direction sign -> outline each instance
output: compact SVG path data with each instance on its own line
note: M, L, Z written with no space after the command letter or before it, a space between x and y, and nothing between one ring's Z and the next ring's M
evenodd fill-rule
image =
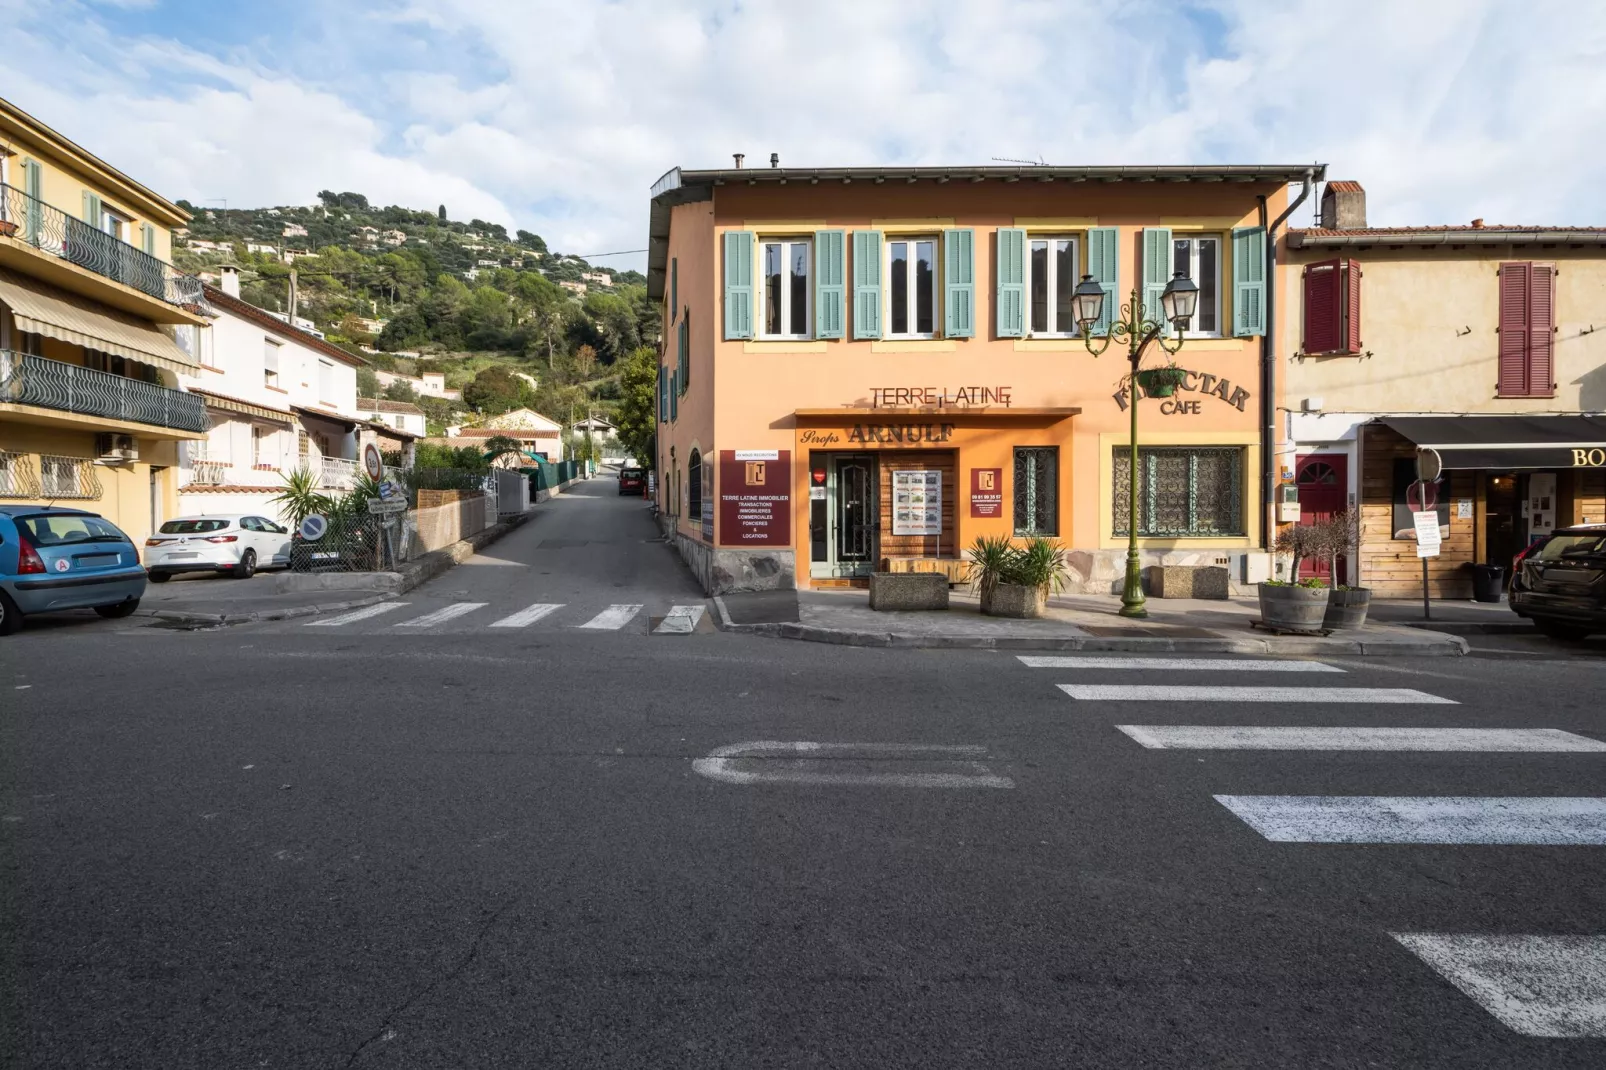
M1417 542L1417 556L1422 558L1439 556L1442 543L1438 515L1436 511L1413 512L1413 518Z
M391 481L387 480L379 484L379 494L382 499L388 500L395 496L398 490L397 485Z
M405 499L393 499L387 500L379 498L368 498L367 502L368 512L372 514L391 514L404 512L407 507Z

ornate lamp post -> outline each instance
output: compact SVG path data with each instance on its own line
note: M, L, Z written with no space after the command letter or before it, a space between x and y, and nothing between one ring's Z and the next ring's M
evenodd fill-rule
M1129 537L1120 616L1146 618L1145 598L1141 586L1138 544L1138 383L1141 357L1149 344L1157 339L1167 354L1174 354L1184 346L1184 329L1195 313L1199 288L1183 272L1176 273L1161 293L1162 321L1145 319L1138 289L1132 291L1131 301L1122 307L1122 319L1112 323L1105 338L1096 345L1091 328L1101 318L1105 296L1103 287L1087 274L1073 292L1074 316L1080 325L1085 347L1097 358L1116 340L1126 342L1131 368L1130 439L1128 504L1129 508ZM1178 328L1173 338L1164 336L1167 322Z

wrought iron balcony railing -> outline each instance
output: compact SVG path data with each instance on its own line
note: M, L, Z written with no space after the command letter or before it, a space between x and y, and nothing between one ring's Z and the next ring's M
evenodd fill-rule
M204 403L201 396L85 367L8 350L0 350L0 401L203 433L209 427Z
M43 253L61 258L100 275L125 284L169 304L199 310L205 303L201 280L177 270L156 257L10 185L0 184L0 234L29 243Z

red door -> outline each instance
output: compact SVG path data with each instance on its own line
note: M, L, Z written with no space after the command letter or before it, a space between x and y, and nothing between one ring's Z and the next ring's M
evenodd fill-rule
M1313 454L1298 459L1296 469L1296 481L1300 506L1300 524L1309 525L1325 520L1344 510L1347 504L1347 456L1343 454ZM1318 578L1332 583L1330 563L1324 558L1306 558L1301 561L1299 578Z

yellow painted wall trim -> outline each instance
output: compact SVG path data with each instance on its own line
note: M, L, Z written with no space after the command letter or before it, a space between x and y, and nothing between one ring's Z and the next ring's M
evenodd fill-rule
M893 340L872 342L871 351L875 353L921 353L954 352L958 349L956 342L951 340L925 340Z
M1175 230L1202 231L1225 231L1244 225L1243 217L1206 217L1162 218L1158 225Z
M1098 217L1092 216L1083 217L1014 217L1013 226L1031 229L1053 229L1076 230L1098 226Z
M828 342L822 340L813 342L776 340L777 341L764 341L745 341L743 345L743 353L767 353L771 354L794 353L826 353Z
M956 223L954 217L933 217L929 218L872 219L868 229L877 229L896 232L919 232L942 228L954 227Z

